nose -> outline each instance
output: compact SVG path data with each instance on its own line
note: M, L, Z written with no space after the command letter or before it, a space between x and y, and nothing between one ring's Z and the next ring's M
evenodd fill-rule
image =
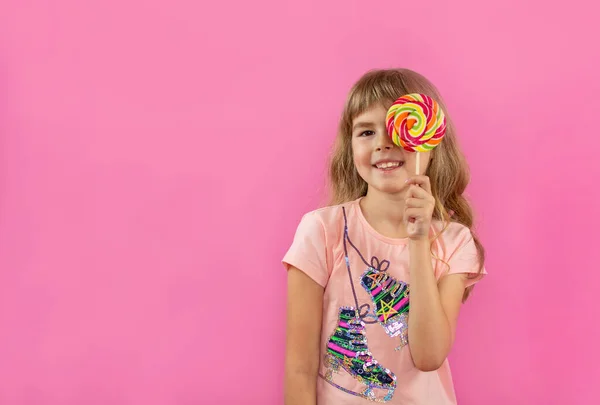
M388 135L387 132L383 131L384 132L380 132L377 136L377 140L375 145L376 147L376 151L391 150L394 146L391 139Z

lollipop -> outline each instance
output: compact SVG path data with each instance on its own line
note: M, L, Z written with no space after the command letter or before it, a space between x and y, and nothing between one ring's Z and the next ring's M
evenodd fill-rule
M396 100L388 110L386 120L388 134L396 145L410 152L417 152L416 161L416 174L419 174L419 166L420 161L418 152L424 152L433 150L442 140L445 134L446 126L446 118L441 108L437 102L427 95L416 93L401 96Z

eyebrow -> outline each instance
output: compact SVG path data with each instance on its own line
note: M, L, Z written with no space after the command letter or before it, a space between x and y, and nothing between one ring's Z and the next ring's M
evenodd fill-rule
M363 128L372 128L376 125L374 123L367 121L359 121L353 125L352 130L353 132L358 129Z

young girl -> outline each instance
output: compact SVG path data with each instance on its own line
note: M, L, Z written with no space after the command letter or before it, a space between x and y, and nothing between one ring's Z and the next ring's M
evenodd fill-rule
M301 220L292 244L282 261L288 270L288 315L285 378L285 405L358 405L372 401L406 405L428 405L457 404L447 357L453 344L459 311L474 285L486 274L483 265L483 248L472 232L473 214L463 194L468 182L467 166L457 144L455 132L437 90L427 79L408 69L370 71L352 87L344 109L330 169L332 205L306 214ZM420 152L420 176L416 174L416 155L394 145L387 133L385 121L387 109L398 97L411 93L421 93L433 97L447 114L446 136L433 152Z

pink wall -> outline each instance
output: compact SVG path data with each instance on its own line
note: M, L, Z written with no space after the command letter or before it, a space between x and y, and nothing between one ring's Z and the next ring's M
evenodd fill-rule
M325 162L345 93L358 76L371 67L407 66L427 74L444 93L474 172L470 193L479 210L480 232L488 250L489 278L479 287L463 312L452 362L460 404L513 405L598 404L600 395L598 347L600 311L597 304L600 250L589 243L598 238L600 195L598 190L599 104L597 6L590 1L561 2L509 0L488 3L478 0L411 2L383 1L229 1L71 0L2 0L0 12L0 405L280 404L284 331L285 275L279 263L302 213L320 203Z

